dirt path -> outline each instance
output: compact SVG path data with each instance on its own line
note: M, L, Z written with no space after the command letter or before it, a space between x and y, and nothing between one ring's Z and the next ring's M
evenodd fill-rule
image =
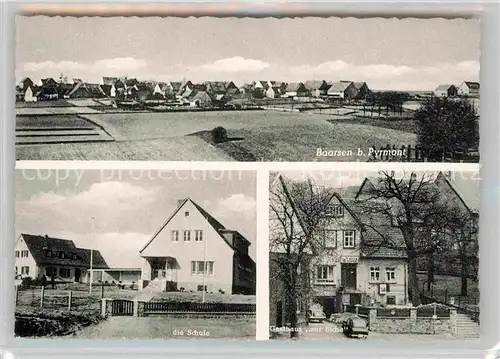
M244 339L255 340L255 317L249 317L248 319L240 318L184 318L162 317L111 317L97 325L90 326L82 329L78 334L71 337L74 339L169 339L173 338L186 339L190 338L207 339L225 338L232 339Z

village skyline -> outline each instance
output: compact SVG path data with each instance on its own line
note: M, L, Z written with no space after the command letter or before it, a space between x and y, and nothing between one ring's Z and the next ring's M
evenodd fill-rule
M17 19L18 40L16 78L29 77L36 80L48 77L58 77L61 72L70 78L83 78L87 81L96 83L103 76L127 76L131 78L159 81L232 81L239 86L245 83L264 79L268 80L294 82L320 79L328 81L345 80L370 82L372 89L388 89L414 91L432 90L440 84L459 83L464 79L479 81L479 22L475 20L458 20L374 19L366 20L333 18L323 19L177 19L169 18L139 19L67 18L21 17ZM60 35L62 27L77 36ZM304 27L308 28L309 37L300 32ZM57 34L58 42L50 41ZM129 31L139 27L142 31Z

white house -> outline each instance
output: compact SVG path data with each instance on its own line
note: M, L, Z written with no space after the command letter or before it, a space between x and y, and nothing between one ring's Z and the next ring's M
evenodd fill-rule
M98 250L92 250L92 256L90 249L77 248L73 241L69 240L38 235L21 234L16 241L15 248L15 272L16 278L21 278L30 277L33 279L45 276L49 280L53 279L58 282L83 282L88 274L88 270L90 267L90 258L92 257L93 268L98 269L109 268L104 259Z
M460 84L456 93L460 96L475 97L479 97L480 91L480 83L476 82L465 81Z
M439 85L434 92L434 95L437 97L448 97L455 96L457 93L457 88L453 85L445 84L447 85Z
M327 92L327 96L334 98L338 98L346 100L350 100L355 98L360 94L353 82L349 81L340 81L332 83Z
M219 292L238 294L255 294L255 263L248 254L248 247L252 244L237 231L226 228L212 216L192 200L188 198L178 201L178 206L171 215L140 251L140 255L143 259L141 278L138 288L144 288L149 285L159 287L165 291L175 290Z
M28 86L25 91L24 94L24 102L37 102L37 97L34 95L33 90L31 86Z

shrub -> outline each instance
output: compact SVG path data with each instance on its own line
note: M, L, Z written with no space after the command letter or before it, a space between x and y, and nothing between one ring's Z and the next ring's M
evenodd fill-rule
M31 277L27 277L23 278L20 286L24 289L28 289L32 286L34 285Z
M227 130L224 128L220 126L219 126L217 127L216 127L211 131L212 139L215 143L220 143L224 142L228 140Z

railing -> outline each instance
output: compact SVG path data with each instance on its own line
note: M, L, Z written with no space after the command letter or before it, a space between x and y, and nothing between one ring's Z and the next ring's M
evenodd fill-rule
M443 148L439 149L421 146L401 145L403 146L390 145L388 144L377 149L374 145L370 149L369 161L381 161L416 162L434 162L438 161L443 162L461 162L474 163L479 162L479 156L476 150L471 150L466 152L449 150Z
M409 318L410 316L410 309L402 308L377 308L377 317L384 317L405 318Z
M205 303L183 302L146 302L144 305L144 310L145 314L166 313L186 312L205 313L239 313L244 314L256 312L256 304L238 303Z
M478 323L479 323L479 310L473 310L443 302L427 296L421 294L420 296L423 304L435 303L447 306L447 307L456 309L457 313L464 314L468 316L474 321Z

